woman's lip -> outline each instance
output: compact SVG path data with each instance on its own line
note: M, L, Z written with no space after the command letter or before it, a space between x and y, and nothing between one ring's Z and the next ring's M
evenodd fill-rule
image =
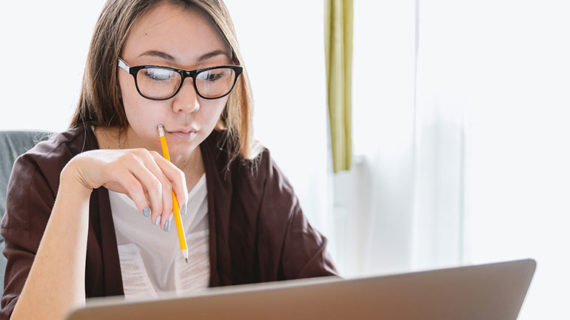
M178 138L185 139L189 139L193 138L196 134L196 132L194 131L171 131L173 132L168 131L167 134L174 136Z
M171 133L180 133L185 134L192 133L196 133L198 130L194 128L188 128L190 129L186 129L172 130L166 132Z
M168 131L166 132L170 133L185 134L196 133L196 131L192 130L189 131Z

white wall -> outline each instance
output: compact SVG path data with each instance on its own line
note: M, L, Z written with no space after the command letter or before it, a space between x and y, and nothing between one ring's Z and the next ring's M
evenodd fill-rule
M104 1L100 0L80 1L0 1L0 61L2 61L2 77L0 77L0 130L19 129L41 129L55 131L61 131L67 127L77 103L86 56L93 28Z

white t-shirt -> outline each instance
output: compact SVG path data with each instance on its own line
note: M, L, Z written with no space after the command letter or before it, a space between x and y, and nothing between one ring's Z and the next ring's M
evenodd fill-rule
M109 195L118 248L123 286L125 297L157 296L165 292L180 292L208 287L210 274L209 256L207 200L206 178L204 174L189 193L186 215L182 215L183 224L185 229L189 256L189 261L187 265L181 252L174 219L172 219L169 232L166 232L138 211L132 200L126 195L109 191Z

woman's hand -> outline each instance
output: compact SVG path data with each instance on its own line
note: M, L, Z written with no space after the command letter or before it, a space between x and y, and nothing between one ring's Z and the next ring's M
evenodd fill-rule
M65 175L73 178L87 189L95 189L102 186L112 191L128 195L134 202L140 213L150 218L154 224L159 217L161 228L165 229L165 224L172 216L173 207L172 198L173 189L180 203L185 204L187 200L187 187L184 173L169 161L162 157L159 153L142 148L137 149L115 150L93 150L82 153L73 158L64 169Z

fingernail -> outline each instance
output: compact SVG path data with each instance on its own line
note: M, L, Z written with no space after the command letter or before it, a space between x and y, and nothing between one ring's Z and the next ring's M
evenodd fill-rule
M165 223L164 230L166 232L168 232L170 229L171 220L170 219Z
M161 216L158 216L155 222L156 227L157 226L161 226L160 225Z
M143 213L145 217L150 217L151 213L150 208L146 207L143 209Z
M182 209L182 214L185 215L186 215L187 204L183 204Z

